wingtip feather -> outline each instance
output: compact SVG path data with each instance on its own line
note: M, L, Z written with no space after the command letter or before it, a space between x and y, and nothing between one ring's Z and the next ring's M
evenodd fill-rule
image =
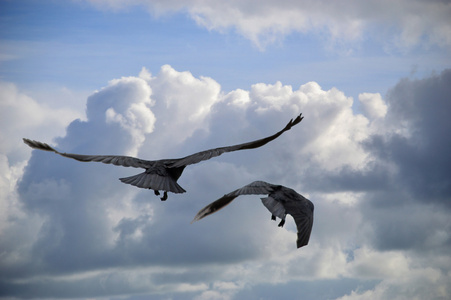
M210 205L200 210L193 219L190 224L194 223L195 222L200 220L211 213Z
M57 152L56 150L51 147L47 144L42 142L37 141L28 139L27 138L23 138L24 143L28 145L30 147L34 149L36 149L46 151Z
M302 121L304 117L303 118L302 113L300 113L300 115L295 118L293 122L293 126L296 125Z
M285 128L285 130L290 130L292 127L296 125L302 121L304 117L303 118L302 113L300 113L295 119L291 119L288 123Z

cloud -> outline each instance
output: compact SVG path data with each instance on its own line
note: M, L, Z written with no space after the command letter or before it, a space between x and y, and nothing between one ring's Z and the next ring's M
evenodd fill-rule
M328 1L297 1L287 0L275 2L271 1L210 1L206 2L192 1L156 1L138 0L134 1L102 0L87 0L102 9L122 10L131 5L143 5L148 7L151 12L157 16L168 12L187 11L191 17L201 26L222 32L232 29L254 42L258 46L263 48L267 45L273 43L294 32L305 34L312 32L321 33L333 41L358 41L363 39L365 33L369 33L378 38L381 43L386 44L387 48L393 47L410 48L424 42L447 47L451 46L451 25L448 20L451 8L447 1L429 1L417 0L413 2L404 0L392 1L371 1L361 2L349 1L337 3ZM375 31L375 27L381 30Z
M56 136L63 134L66 126L74 119L82 117L80 113L73 109L67 108L52 108L45 104L40 103L28 95L18 89L14 83L0 81L0 125L1 129L0 134L0 178L0 231L5 228L8 218L16 217L21 214L20 209L15 189L17 181L22 175L23 171L32 150L23 147L22 136L33 136L37 139L50 139ZM21 226L16 229L23 232Z
M380 94L363 93L359 95L359 100L363 107L363 109L365 113L368 117L372 119L381 118L385 117L385 116L387 112L387 106L382 98Z
M449 69L428 78L415 80L403 79L387 93L387 113L385 117L384 131L374 132L363 142L365 150L374 158L370 168L358 171L337 172L335 180L346 181L359 177L367 177L369 182L373 181L375 192L367 195L366 200L361 202L359 211L370 229L367 233L370 237L369 242L385 256L389 253L396 254L398 263L402 263L403 267L396 267L397 272L403 272L410 275L388 276L379 276L385 279L372 290L363 292L354 292L340 299L389 299L414 298L446 299L450 292L448 287L451 279L440 266L442 261L447 259L451 240L448 218L451 195L451 174L446 166L450 165L449 156L446 149L449 149L451 140L447 133L451 126L446 114L449 109L448 95L450 91L451 73ZM380 266L375 268L377 259L371 257L370 264L353 262L361 277L372 269L379 272L383 270ZM381 171L387 178L382 185L379 180ZM394 266L394 263L386 262L378 265ZM354 256L365 253L360 251L354 251ZM387 275L397 273L391 270ZM428 263L418 262L427 259Z
M192 136L197 130L201 130L205 127L205 123L209 117L213 105L220 101L220 85L215 81L208 77L195 78L190 72L178 72L168 65L164 65L157 76L150 78L148 83L152 88L156 103L154 109L159 112L159 119L157 124L162 131L166 132L170 132L171 138L167 135L159 136L152 140L152 144L164 143L165 151L178 144L182 143L188 138Z
M449 297L450 290L449 286L450 280L449 276L443 276L440 270L427 267L423 268L415 268L409 267L412 263L407 261L403 255L399 253L390 253L384 257L372 257L374 254L368 254L368 258L367 265L363 264L357 267L362 269L359 274L373 271L380 272L381 265L393 269L387 270L387 274L381 275L384 279L381 283L377 284L374 289L363 291L353 291L349 294L339 298L339 300L388 299L445 299Z
M294 87L277 82L273 84L256 83L248 90L236 90L225 93L214 79L194 76L165 65L155 76L144 68L138 76L116 78L87 98L86 119L75 119L67 126L65 136L56 130L47 141L62 151L86 154L133 154L145 159L175 158L205 149L244 142L272 134L301 112L306 117L300 124L276 140L259 149L231 153L187 168L179 182L188 192L184 194L171 194L164 203L148 191L123 184L117 178L134 174L137 170L95 163L83 163L46 152L34 151L23 172L17 172L18 184L1 196L2 206L12 200L17 204L14 214L7 210L1 231L0 284L1 295L12 297L99 297L128 296L139 293L163 299L168 297L236 299L244 295L258 297L261 286L288 294L283 287L301 285L317 298L389 298L397 293L411 297L430 291L438 299L449 296L449 246L449 173L446 169L449 122L446 118L450 82L449 71L419 80L401 80L384 98L377 94L362 93L359 97L365 115L353 112L353 99L335 88L325 90L314 81ZM295 224L288 219L284 229L277 227L257 197L243 196L220 212L194 224L189 224L196 212L207 203L253 180L263 180L292 187L315 203L315 220L310 244L300 250L295 248L296 232ZM18 127L19 119L12 119L11 135L24 134L30 126ZM320 283L334 286L332 295L322 287ZM9 159L13 154L7 146L2 155ZM37 110L40 119L48 110Z
M0 133L0 153L7 154L10 159L15 158L19 160L24 157L25 151L23 151L22 142L20 136L28 134L38 135L36 137L49 139L54 136L64 134L64 128L74 119L82 116L75 110L64 108L53 109L45 105L40 104L34 99L22 92L18 90L15 84L8 82L0 82L0 125L2 129Z
M451 129L451 125L446 112L451 108L451 104L447 97L451 91L449 84L451 80L451 70L445 70L440 75L436 75L429 78L418 80L402 80L388 93L387 100L390 109L386 118L390 125L392 134L386 135L374 134L366 143L366 147L380 160L388 161L397 166L396 179L397 187L405 188L413 198L426 203L437 201L449 204L449 201L442 201L451 195L451 175L447 167L451 162L446 150L451 147L451 139L446 136Z
M117 80L112 80L107 87L94 94L88 99L87 106L87 112L88 122L93 123L102 122L107 123L97 125L106 128L119 126L121 130L127 132L127 136L127 140L117 141L112 140L112 142L120 143L130 147L126 154L131 155L137 155L137 150L145 140L145 134L151 133L154 129L155 117L150 108L153 104L150 98L152 91L143 78L128 77ZM126 104L123 100L124 96L129 97ZM104 117L99 119L103 113Z
M451 162L447 154L451 141L447 134L451 126L446 114L450 104L446 97L450 92L451 72L446 70L439 74L424 79L414 80L403 79L387 93L386 105L381 102L379 95L375 98L378 104L377 112L386 107L387 111L385 117L379 116L370 123L367 137L360 142L362 150L368 156L361 168L352 168L346 165L329 173L319 174L321 179L315 178L309 180L313 187L328 189L338 192L355 191L359 190L366 191L365 201L359 203L360 211L367 222L373 228L371 242L373 246L381 250L414 250L422 253L434 250L441 252L450 245L450 236L443 233L443 228L449 231L449 225L445 219L450 206L451 186L451 174L447 167ZM360 100L369 95L360 95ZM316 180L322 184L315 184Z

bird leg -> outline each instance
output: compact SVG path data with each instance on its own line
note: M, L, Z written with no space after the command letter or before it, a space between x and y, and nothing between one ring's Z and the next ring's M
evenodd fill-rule
M163 201L167 200L168 197L167 192L168 191L164 191L164 194L162 198L161 197L161 201Z
M278 225L279 227L283 227L285 223L285 219L281 219L280 223ZM276 216L275 215L271 215L271 220L275 220L274 221L276 220Z
M159 194L161 193L157 190L154 190L154 194L157 196L161 195Z

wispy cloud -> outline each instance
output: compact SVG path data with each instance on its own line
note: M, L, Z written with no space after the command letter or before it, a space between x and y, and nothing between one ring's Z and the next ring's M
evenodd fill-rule
M100 8L105 9L123 10L130 6L141 5L147 7L152 14L157 15L176 12L187 12L199 25L208 29L222 32L232 30L238 32L262 48L269 44L279 41L293 32L299 32L304 34L313 33L324 36L330 41L346 41L351 42L365 39L366 34L370 34L388 48L394 48L408 49L424 43L442 46L449 48L451 44L451 24L448 19L451 12L451 7L447 1L402 0L392 1L342 1L338 2L322 1L297 1L287 0L274 2L274 1L200 1L155 1L139 0L133 1L111 0L85 0Z

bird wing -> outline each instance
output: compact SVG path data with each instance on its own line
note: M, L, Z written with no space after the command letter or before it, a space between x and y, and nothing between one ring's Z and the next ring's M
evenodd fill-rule
M225 195L219 199L211 203L205 207L200 210L196 215L191 223L199 220L211 214L212 214L221 209L233 201L237 197L241 195L260 194L268 194L273 191L276 185L271 184L261 181L255 181L243 187Z
M62 156L74 159L79 161L86 162L101 162L107 164L112 164L120 166L128 167L143 168L148 168L153 165L154 162L140 159L133 157L127 156L105 155L86 155L66 153L62 153L51 147L48 144L24 138L23 139L24 143L31 147L31 148L46 151L54 152Z
M297 227L297 249L308 244L312 229L313 223L313 210L314 206L311 201L303 197L303 201L287 200L284 204L285 209L287 214L289 214L293 217Z
M262 146L275 139L281 135L286 131L290 130L294 126L301 122L303 118L301 114L293 120L292 118L287 125L280 131L275 134L268 137L257 140L254 141L236 145L217 148L199 152L179 159L174 160L174 162L168 166L171 167L179 167L197 163L206 160L216 157L224 153L229 152L240 150L251 149L257 148Z

